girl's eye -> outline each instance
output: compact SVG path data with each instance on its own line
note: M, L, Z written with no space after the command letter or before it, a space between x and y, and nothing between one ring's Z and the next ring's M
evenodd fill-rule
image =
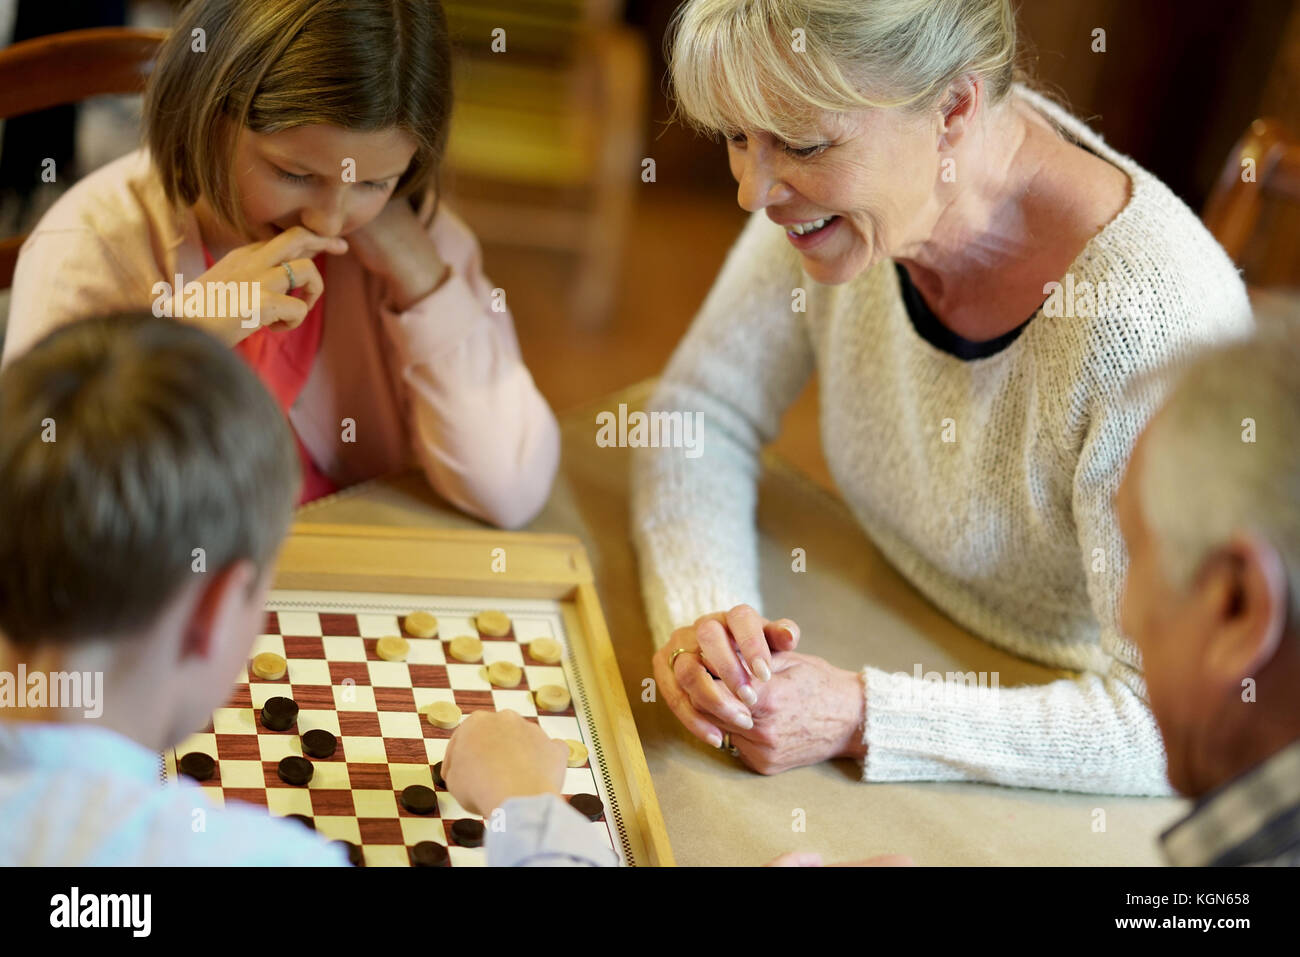
M313 178L310 174L293 174L275 166L275 171L279 178L287 182L300 185L305 184ZM365 181L361 184L368 189L386 192L390 187L390 181Z
M279 177L288 182L298 184L304 184L312 178L309 174L302 175L293 174L277 167L275 167L276 172Z

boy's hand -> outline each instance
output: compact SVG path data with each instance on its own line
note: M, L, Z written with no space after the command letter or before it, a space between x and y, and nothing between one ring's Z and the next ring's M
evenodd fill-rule
M442 764L442 776L455 799L470 812L486 817L506 800L512 797L561 792L568 760L568 746L562 741L549 738L539 726L524 719L511 709L499 712L477 711L467 716L450 739Z

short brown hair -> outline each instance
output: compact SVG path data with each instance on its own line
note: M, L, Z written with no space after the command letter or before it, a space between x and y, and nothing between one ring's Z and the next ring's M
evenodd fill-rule
M86 319L60 327L0 372L0 629L15 643L119 635L148 627L194 572L199 547L209 573L246 558L262 569L272 560L291 518L300 476L295 444L281 411L248 366L219 341L190 325L145 314Z
M144 98L145 139L170 203L190 207L203 195L218 215L244 234L248 231L231 173L236 140L243 127L266 134L300 126L326 124L363 132L399 128L415 139L418 149L392 195L420 198L427 192L439 193L439 168L445 149L452 104L451 48L445 14L438 0L193 0L181 13L160 52ZM205 52L194 52L196 31L201 31Z

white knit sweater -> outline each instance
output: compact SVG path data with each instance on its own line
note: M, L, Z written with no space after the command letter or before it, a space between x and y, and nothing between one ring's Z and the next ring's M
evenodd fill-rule
M954 686L938 708L916 679L866 667L865 781L974 780L1008 785L1120 794L1168 794L1163 746L1148 705L1137 649L1116 627L1126 557L1111 503L1133 442L1159 401L1152 389L1125 389L1136 378L1204 345L1249 333L1253 325L1243 284L1229 259L1191 211L1160 182L1052 103L1020 90L1065 131L1131 176L1131 201L1083 250L1068 271L1075 284L1108 282L1111 294L1096 317L1053 318L1041 310L1008 347L990 357L962 362L919 337L904 310L894 265L886 261L841 286L820 286L802 272L799 255L761 211L750 219L663 377L651 407L703 414L703 455L691 459L675 449L639 449L634 462L632 525L655 643L699 616L746 602L763 611L758 585L755 511L759 448L774 438L782 415L816 368L821 380L822 442L832 474L859 522L894 566L953 620L1007 652L1081 674L1045 685L1001 690L995 709L987 692ZM806 313L791 309L794 288L807 289ZM771 610L772 616L799 619L798 607Z

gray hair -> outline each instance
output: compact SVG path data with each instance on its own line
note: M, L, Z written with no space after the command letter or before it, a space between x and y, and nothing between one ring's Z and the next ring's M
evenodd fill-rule
M1277 549L1287 573L1292 628L1300 617L1300 334L1294 315L1288 322L1264 329L1257 337L1203 354L1188 366L1150 426L1144 446L1144 462L1137 491L1145 521L1155 539L1165 575L1175 588L1188 589L1212 552L1240 531L1256 535Z
M807 133L810 109L843 112L874 107L933 108L950 85L965 74L983 78L991 104L1005 98L1016 76L1017 30L1010 0L689 0L674 15L668 37L668 61L679 115L704 132L733 135L746 129L767 131L791 143Z

